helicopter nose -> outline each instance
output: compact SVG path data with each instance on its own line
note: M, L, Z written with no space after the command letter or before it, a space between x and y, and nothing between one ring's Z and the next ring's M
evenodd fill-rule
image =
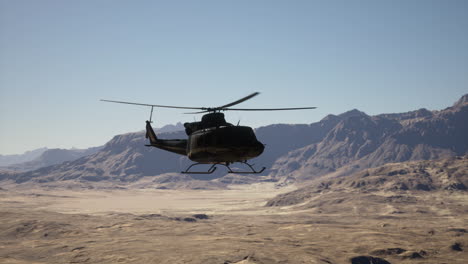
M258 141L257 140L256 149L256 150L258 154L259 155L263 153L265 146L265 145Z

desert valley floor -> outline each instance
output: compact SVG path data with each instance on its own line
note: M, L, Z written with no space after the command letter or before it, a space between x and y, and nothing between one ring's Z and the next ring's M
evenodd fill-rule
M0 189L0 263L222 263L439 263L465 263L468 258L468 201L466 193L445 191L437 192L359 192L347 191L317 194L306 204L266 207L266 202L277 194L291 191L293 187L277 189L272 182L233 187L228 190L166 190L144 189L116 190L86 190L7 188Z

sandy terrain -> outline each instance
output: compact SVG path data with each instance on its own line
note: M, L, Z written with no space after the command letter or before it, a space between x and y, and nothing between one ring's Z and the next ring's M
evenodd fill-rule
M20 190L0 190L0 263L358 263L465 263L468 258L468 198L465 192L392 192L362 193L345 191L318 195L306 204L286 207L264 207L266 201L279 193L289 191L292 187L278 190L271 184L263 183L250 186L239 186L229 190L198 191L137 189L133 190Z
M8 192L0 192L2 205L16 208L30 207L39 210L44 210L62 213L81 213L92 214L123 213L142 214L146 213L171 214L177 213L186 214L195 213L218 214L255 214L273 209L264 207L266 199L271 198L278 194L293 190L292 186L279 189L275 188L273 183L232 186L229 190L168 190L146 189L114 190L71 190L57 189L52 191L43 189L23 190L16 189Z

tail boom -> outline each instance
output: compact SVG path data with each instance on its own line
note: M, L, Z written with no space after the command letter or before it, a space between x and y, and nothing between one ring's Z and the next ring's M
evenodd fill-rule
M158 139L149 121L146 121L146 138L149 138L150 142L151 143L145 146L149 146L154 147L182 155L187 155L187 140L185 139L174 139L166 140Z

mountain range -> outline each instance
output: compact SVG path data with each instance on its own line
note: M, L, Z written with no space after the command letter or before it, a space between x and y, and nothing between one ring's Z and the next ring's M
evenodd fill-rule
M45 147L26 152L22 154L10 155L0 155L0 170L16 171L19 172L30 171L49 166L63 163L67 161L72 161L82 157L90 155L95 153L102 149L102 145L98 147L93 147L85 149L78 149L74 148L70 149L61 149L57 148L53 149L49 149ZM158 133L165 133L169 132L180 131L184 129L183 124L180 122L174 125L170 124L154 130Z
M13 171L17 171L21 172L35 170L40 168L63 163L68 161L72 161L85 156L91 155L99 151L103 147L101 146L97 147L93 147L86 149L46 149L37 157L31 160L6 166L0 167L1 169Z
M385 114L374 116L369 116L362 112L355 110L353 115L343 119L334 126L320 141L292 151L281 157L273 164L271 176L278 178L289 178L295 180L307 180L325 175L334 176L348 175L366 168L376 167L391 162L402 162L406 161L439 159L454 156L461 156L466 154L468 150L468 95L465 95L452 106L440 111L429 111L424 109L398 114Z
M258 128L255 132L259 140L266 145L264 153L251 162L268 168L262 177L251 176L256 179L268 179L281 182L300 182L322 177L330 178L352 174L358 171L383 165L387 163L397 162L438 159L466 155L468 151L468 94L460 98L453 106L437 111L431 111L424 109L403 113L385 114L370 116L356 109L337 115L329 115L318 122L307 125L298 125L276 124ZM134 182L146 177L156 177L160 175L172 175L166 180L171 182L171 177L181 180L179 172L191 163L186 157L156 149L144 147L146 140L143 132L136 132L116 136L95 153L62 163L25 172L9 173L0 173L0 179L12 180L18 183L27 182L52 182L70 180L85 182L107 181L116 182ZM213 175L184 177L185 180L214 180L225 176L225 172ZM187 138L183 131L159 133L159 138ZM240 180L235 177L226 177L225 179ZM181 124L174 126L181 128Z
M45 148L39 148L34 150L28 151L22 154L4 155L0 155L0 166L7 166L20 163L27 162L39 157L41 154L47 150L47 148L43 147Z

